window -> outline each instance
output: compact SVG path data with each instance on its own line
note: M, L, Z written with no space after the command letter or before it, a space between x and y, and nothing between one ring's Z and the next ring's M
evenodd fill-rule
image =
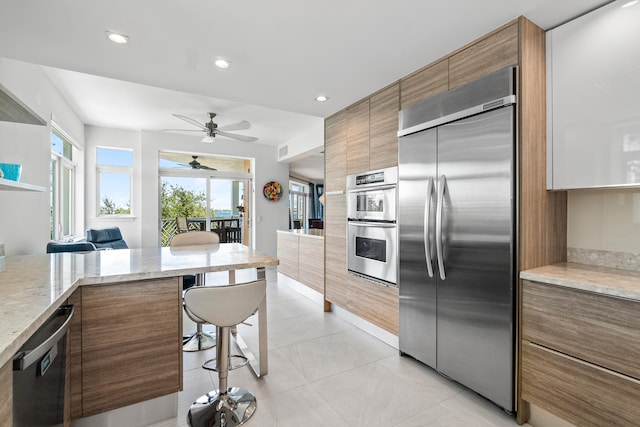
M306 221L308 217L307 212L307 207L308 185L290 181L289 202L290 200L290 228L305 228Z
M131 205L132 183L133 161L133 151L129 149L124 149L97 147L97 189L96 194L98 195L97 204L97 211L99 216L114 215L132 215Z
M75 178L76 166L73 160L73 153L75 148L71 141L71 138L54 123L52 121L52 129L50 137L51 145L50 176L50 238L58 240L73 235L75 231Z

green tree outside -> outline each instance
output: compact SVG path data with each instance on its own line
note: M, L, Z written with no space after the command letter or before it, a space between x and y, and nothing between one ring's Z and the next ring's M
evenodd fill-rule
M205 217L206 213L206 197L205 193L201 191L189 190L177 184L169 184L163 181L161 189L161 200L162 212L162 219L180 217Z

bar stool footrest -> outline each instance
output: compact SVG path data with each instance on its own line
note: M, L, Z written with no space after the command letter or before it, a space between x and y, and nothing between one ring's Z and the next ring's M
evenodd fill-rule
M234 355L229 356L231 361L235 360L239 360L238 363L234 364L230 362L228 370L234 370L242 367L248 364L248 358L242 355ZM207 360L203 363L202 368L216 372L219 372L216 368L216 358Z

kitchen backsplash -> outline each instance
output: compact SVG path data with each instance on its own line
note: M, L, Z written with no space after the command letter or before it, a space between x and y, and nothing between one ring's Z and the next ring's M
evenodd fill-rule
M569 247L567 251L567 261L569 262L607 267L640 271L640 253L617 252L600 250L573 248Z

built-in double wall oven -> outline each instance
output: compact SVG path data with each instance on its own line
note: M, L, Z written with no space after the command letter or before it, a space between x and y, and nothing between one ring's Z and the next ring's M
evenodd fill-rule
M398 240L397 229L397 182L398 176L397 167L393 167L347 176L347 267L351 273L384 285L397 286L397 244Z

